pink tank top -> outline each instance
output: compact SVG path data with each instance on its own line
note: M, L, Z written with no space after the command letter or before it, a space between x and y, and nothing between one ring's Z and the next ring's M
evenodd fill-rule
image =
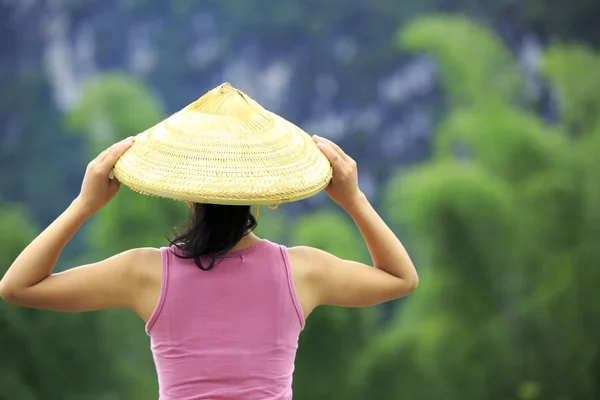
M304 326L304 317L295 292L286 247L264 240L252 247L230 253L210 271L202 271L190 260L179 259L173 254L174 248L161 248L163 268L161 289L157 306L146 326L146 332L150 335L152 352L158 375L160 400L240 399L251 400L292 399L292 377L299 335Z

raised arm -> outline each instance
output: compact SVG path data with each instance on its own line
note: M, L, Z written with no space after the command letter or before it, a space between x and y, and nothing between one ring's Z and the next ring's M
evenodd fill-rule
M366 197L359 189L356 162L343 152L341 148L327 139L315 137L316 143L333 165L333 180L326 189L327 194L352 217L363 237L371 255L373 266L365 265L354 261L344 260L318 249L303 247L294 248L290 250L291 257L304 265L304 269L311 271L306 275L311 289L313 307L322 304L357 307L374 305L405 296L415 290L418 284L418 275L412 262L401 242L386 224L371 205Z
M109 176L115 162L132 143L132 139L126 139L108 148L89 164L85 175L80 194L64 212L24 249L8 270L0 282L0 296L9 302L26 307L41 308L62 311L83 311L106 308L134 308L133 287L137 278L134 267L139 257L152 257L153 249L139 249L126 252L97 263L84 266L56 274L51 274L63 249L84 222L113 198L119 187L119 182Z

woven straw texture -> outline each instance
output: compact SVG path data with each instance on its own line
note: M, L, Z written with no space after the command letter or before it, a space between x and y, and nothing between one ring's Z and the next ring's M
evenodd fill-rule
M192 202L233 205L274 205L303 199L318 193L328 185L332 172L330 163L317 147L310 136L293 124L265 109L247 95L224 83L165 120L136 136L135 142L115 164L114 175L119 181L139 193Z

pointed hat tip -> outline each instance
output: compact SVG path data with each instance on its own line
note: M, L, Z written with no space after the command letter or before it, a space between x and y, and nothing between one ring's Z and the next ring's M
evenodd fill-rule
M231 86L232 85L228 82L225 82L219 86L219 91L222 93L230 93L236 90Z

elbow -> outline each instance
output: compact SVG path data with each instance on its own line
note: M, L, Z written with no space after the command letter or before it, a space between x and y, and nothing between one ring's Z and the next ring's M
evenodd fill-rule
M419 282L419 278L416 272L412 276L401 279L402 284L401 284L399 289L398 298L405 297L412 293L417 289Z
M9 303L16 304L18 300L18 297L14 289L12 288L3 281L0 281L0 297L4 300Z
M408 293L410 293L414 292L417 288L419 284L419 278L417 273L415 272L413 277L408 281L408 286L409 288Z
M414 292L417 288L419 284L419 277L417 271L412 261L410 264L411 268L409 270L410 272L406 278L407 283L408 287L408 293L410 293Z

